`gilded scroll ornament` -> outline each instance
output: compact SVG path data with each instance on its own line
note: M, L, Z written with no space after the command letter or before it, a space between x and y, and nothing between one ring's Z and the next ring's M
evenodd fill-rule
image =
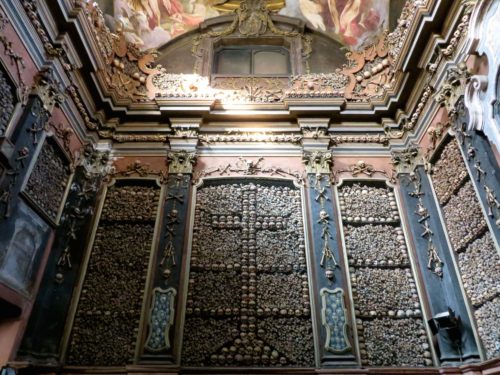
M346 314L347 312L344 301L344 292L340 287L333 290L323 288L320 292L322 303L321 315L322 323L327 333L324 347L328 351L335 353L342 353L350 349L351 347L347 333L347 321Z
M169 335L170 328L173 324L174 320L175 306L175 298L177 291L173 288L163 289L158 287L153 290L153 294L149 322L149 334L145 344L145 350L152 352L158 352L170 349L171 345Z

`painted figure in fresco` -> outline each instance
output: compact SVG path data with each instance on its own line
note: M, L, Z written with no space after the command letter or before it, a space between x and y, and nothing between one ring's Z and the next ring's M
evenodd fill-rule
M279 14L303 19L311 24L316 29L326 33L338 40L351 49L359 49L368 44L372 43L383 31L388 25L389 0L287 0L286 7L281 10Z
M195 28L206 19L220 15L220 11L212 7L225 0L113 0L114 17L120 28L124 31L127 41L136 44L142 49L157 48L163 45L175 37ZM311 27L330 36L352 50L358 50L374 42L381 34L388 25L389 5L389 0L286 0L286 6L279 11L280 14L301 19L309 23ZM107 0L99 0L106 3Z
M173 38L194 28L200 23L207 18L219 15L219 13L209 7L206 2L210 0L114 0L114 17L118 25L124 32L127 41L135 44L142 49L157 48L165 44Z

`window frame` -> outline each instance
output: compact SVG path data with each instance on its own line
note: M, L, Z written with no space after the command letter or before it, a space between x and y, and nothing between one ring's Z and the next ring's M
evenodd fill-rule
M290 50L285 45L263 44L255 44L233 44L221 45L215 48L214 50L212 62L212 71L211 73L213 77L282 77L286 78L292 75L292 64ZM244 74L218 73L217 71L219 64L219 59L220 53L225 50L233 50L246 51L250 52L251 59L250 64L250 74ZM277 52L286 56L286 73L254 73L255 67L255 54L261 52Z

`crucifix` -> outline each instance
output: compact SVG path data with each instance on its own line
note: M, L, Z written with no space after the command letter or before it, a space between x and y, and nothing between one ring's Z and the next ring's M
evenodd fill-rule
M38 144L38 133L45 129L43 125L37 126L36 122L33 122L30 128L26 131L30 133L32 138L33 144L34 145Z

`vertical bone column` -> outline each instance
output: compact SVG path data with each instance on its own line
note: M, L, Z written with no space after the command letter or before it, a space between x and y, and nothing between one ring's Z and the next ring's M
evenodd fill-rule
M339 250L339 241L337 233L337 223L330 180L330 174L333 161L331 152L314 150L315 151L304 151L303 160L306 167L307 174L309 213L309 226L312 237L309 242L311 246L311 263L310 267L312 278L311 287L313 295L313 302L318 306L315 317L317 326L316 345L319 351L319 364L324 367L337 366L353 366L357 365L352 332L349 328L352 324L350 309L348 303L345 270Z
M179 309L180 301L179 287L183 265L183 253L188 212L192 170L196 160L195 151L176 150L168 152L168 171L165 201L163 207L163 219L160 231L160 238L152 273L153 282L149 300L149 310L146 317L146 329L143 348L140 357L140 361L153 361L168 364L175 364L179 362L177 354L180 350L177 338L177 328L182 314Z
M445 312L450 308L461 318L460 330L461 334L461 347L457 346L457 341L450 337L446 331L440 331L436 337L440 355L439 360L443 365L458 364L463 360L479 359L479 354L465 300L460 287L459 277L454 266L453 253L446 238L445 227L439 214L439 207L434 197L430 179L424 167L419 164L419 150L414 147L413 151L409 149L393 153L393 159L396 165L402 203L405 209L408 227L413 239L416 258L428 303L429 309L432 316Z

